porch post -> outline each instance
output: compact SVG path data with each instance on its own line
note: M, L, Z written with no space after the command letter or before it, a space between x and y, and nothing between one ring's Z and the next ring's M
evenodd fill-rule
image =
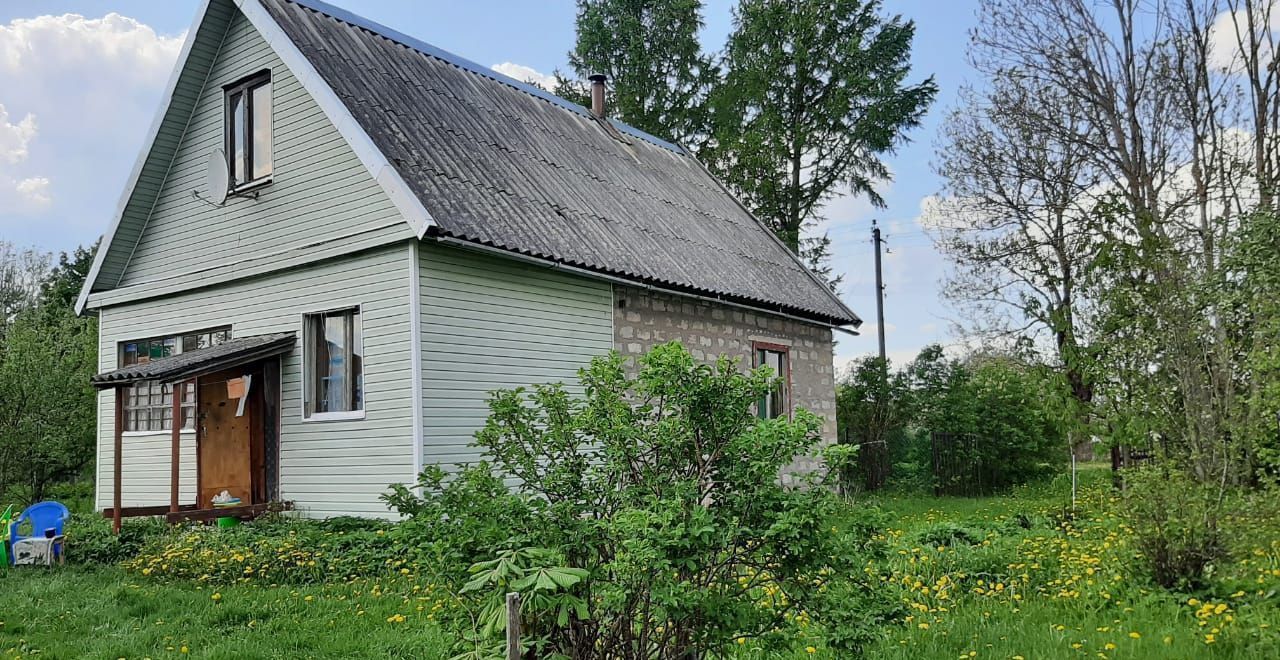
M124 387L118 387L114 389L115 407L115 415L113 430L114 435L113 500L113 532L118 534L121 528L122 510L122 445L124 418Z
M185 391L186 382L177 382L171 385L172 402L171 425L171 468L170 511L176 514L179 510L179 486L180 436L183 425L181 417L182 403L182 396Z

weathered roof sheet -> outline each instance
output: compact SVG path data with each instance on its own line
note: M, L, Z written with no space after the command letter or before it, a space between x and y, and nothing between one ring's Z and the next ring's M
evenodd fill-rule
M622 141L601 126L584 108L316 0L261 0L264 7L342 101L431 214L439 234L654 285L704 294L842 325L861 323L858 318L684 150L614 121Z
M292 332L250 336L233 339L216 346L188 351L175 355L117 369L92 376L91 381L95 387L103 388L118 387L141 381L155 380L173 382L229 368L264 358L286 353L293 349L296 339Z

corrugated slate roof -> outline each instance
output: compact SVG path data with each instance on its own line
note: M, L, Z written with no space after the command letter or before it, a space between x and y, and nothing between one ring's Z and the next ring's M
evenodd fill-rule
M296 341L294 333L276 333L236 338L218 345L184 352L174 355L120 368L92 376L91 381L95 387L103 388L118 387L142 381L156 380L172 382L229 368L256 360L290 352Z
M342 101L432 215L438 234L649 284L704 294L842 325L861 322L686 151L614 121L620 135L605 129L586 109L316 0L261 0L264 7Z

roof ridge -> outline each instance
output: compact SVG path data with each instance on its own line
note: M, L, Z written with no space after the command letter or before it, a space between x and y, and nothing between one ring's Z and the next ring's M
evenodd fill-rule
M506 85L579 115L590 119L594 118L587 108L542 89L508 76L474 61L443 49L367 18L320 0L285 0L370 32L379 36L468 71ZM646 141L684 157L692 157L687 149L613 118L607 118L608 122L621 132Z

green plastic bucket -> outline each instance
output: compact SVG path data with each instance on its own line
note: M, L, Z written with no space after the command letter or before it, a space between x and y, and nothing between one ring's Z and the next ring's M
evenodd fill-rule
M230 528L238 526L240 523L239 519L235 517L219 517L217 520L217 526L220 528Z

